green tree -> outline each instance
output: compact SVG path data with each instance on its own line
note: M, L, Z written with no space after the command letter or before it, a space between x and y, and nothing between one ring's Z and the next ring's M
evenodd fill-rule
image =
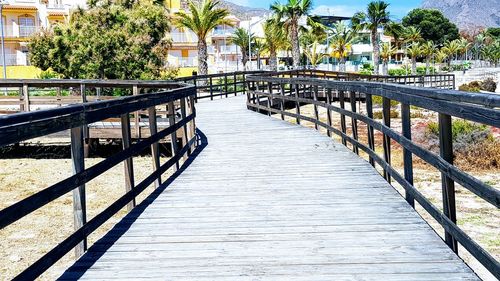
M451 68L451 65L453 58L456 58L459 52L461 47L458 39L456 40L450 41L446 41L441 49L443 52L447 54L448 58L448 67Z
M394 40L394 44L396 48L400 48L400 43L404 38L405 29L403 25L400 23L394 22L390 22L385 26L384 30L384 34L387 36L391 36Z
M491 27L487 29L486 30L486 34L491 37L495 39L500 39L500 27Z
M440 11L433 9L422 9L418 8L409 12L408 15L403 18L402 22L405 27L413 26L420 29L422 37L425 41L431 40L437 45L442 44L446 41L454 40L459 38L459 32L457 26L449 21Z
M310 11L312 7L312 0L288 0L287 4L280 4L279 2L275 2L271 7L271 9L276 15L279 19L283 21L284 26L287 30L291 40L292 50L293 65L295 68L299 66L300 60L299 30L299 19L303 16L307 15Z
M304 49L304 53L312 67L314 68L327 56L325 52L319 50L319 43L316 41L309 46L305 48Z
M250 46L249 42L253 41L253 34L249 34L245 29L241 28L236 28L234 33L233 34L230 38L230 42L233 44L237 45L240 49L242 56L241 60L244 68L246 71L246 65L248 61L249 55L249 46Z
M45 30L31 38L28 44L31 63L45 71L50 68L65 78L107 79L147 79L160 78L165 69L164 64L169 41L166 37L166 33L169 29L168 12L164 6L151 3L147 1L137 1L128 5L117 4L112 1L94 1L95 6L87 10L79 9L73 12L69 23L55 26L52 30Z
M397 48L391 46L390 43L384 43L381 45L381 49L380 56L383 64L382 65L382 73L383 75L387 75L388 73L388 63L391 57L397 52Z
M419 43L413 43L407 50L407 52L411 59L412 63L412 74L415 75L417 74L416 68L417 62L417 58L422 55L422 51L421 47Z
M378 33L378 28L386 26L390 21L389 17L390 15L387 9L389 5L387 2L381 1L373 1L368 4L367 12L359 12L354 15L351 21L353 26L357 29L366 29L370 30L371 40L372 45L373 49L374 73L379 75L379 67L380 53Z
M204 75L208 74L208 66L207 61L208 57L207 50L207 37L214 28L219 25L224 25L233 26L233 24L227 17L229 14L229 10L222 8L217 8L219 1L203 0L203 2L197 3L190 1L188 3L188 11L180 11L174 14L174 25L181 29L186 28L190 30L196 34L198 38L198 71L200 75Z
M264 50L269 53L269 61L271 71L276 71L278 63L277 56L278 51L287 47L287 39L286 32L277 20L273 19L269 19L265 21L263 27L264 33L263 44Z
M431 41L427 41L421 45L421 52L424 57L425 57L426 67L426 73L427 75L430 74L430 62L432 57L435 56L437 49L436 45Z
M357 31L350 28L342 22L339 22L333 25L332 30L333 34L330 40L330 46L332 49L332 56L339 59L339 72L345 72L346 70L345 66L347 57L349 56L353 42L357 39Z

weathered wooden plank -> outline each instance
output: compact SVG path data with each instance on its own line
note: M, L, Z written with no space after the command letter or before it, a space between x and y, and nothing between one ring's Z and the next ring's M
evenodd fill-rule
M71 154L72 162L73 174L78 174L84 171L84 149L83 144L84 140L83 135L83 127L76 127L70 130L71 146ZM74 229L77 230L81 228L86 222L86 205L85 184L81 184L73 190L73 203L74 225ZM83 239L75 248L75 254L77 258L83 255L87 249L87 240Z

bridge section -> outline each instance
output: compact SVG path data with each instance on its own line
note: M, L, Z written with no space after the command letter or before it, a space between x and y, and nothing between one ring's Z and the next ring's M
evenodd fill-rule
M476 276L393 188L375 170L372 166L342 145L316 131L247 110L243 96L227 99L198 103L196 124L205 137L190 161L185 164L168 186L151 195L143 204L135 208L113 229L62 275L61 279L150 279L201 280L441 280L478 280Z

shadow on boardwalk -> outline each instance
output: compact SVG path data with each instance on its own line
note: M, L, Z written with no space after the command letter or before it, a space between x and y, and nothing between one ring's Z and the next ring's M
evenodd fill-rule
M187 169L208 144L208 140L205 134L197 128L196 133L198 137L198 144L196 148L193 152L178 170L167 180L144 200L138 205L118 223L105 235L100 239L91 247L89 249L85 255L80 257L88 262L83 265L76 263L66 270L59 280L65 280L69 279L74 280L81 278L87 269L91 268L99 258L101 258L106 252L130 227L149 205L153 203L156 198L171 185L173 181Z

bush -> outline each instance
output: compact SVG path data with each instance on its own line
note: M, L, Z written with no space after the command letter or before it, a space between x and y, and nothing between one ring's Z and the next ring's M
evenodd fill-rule
M372 96L372 100L373 104L378 105L382 105L383 98L380 96ZM390 100L390 103L391 107L395 107L400 103L395 100Z
M481 83L480 88L482 90L490 92L495 92L497 87L497 83L491 78L487 78L486 80Z
M362 67L359 72L359 74L368 75L372 75L374 70L374 69L373 65L372 65L368 63L364 63Z
M373 113L373 118L376 119L383 119L383 112L381 111L376 111L374 112ZM399 116L399 112L396 110L391 110L390 113L390 117L393 118L398 118Z
M401 68L396 68L398 69L389 69L388 71L388 75L393 76L403 76L407 75L407 73L405 69ZM408 73L410 73L409 71Z
M58 79L62 78L62 75L57 73L51 69L50 68L45 71L41 71L37 76L38 79Z
M460 91L471 92L480 92L480 88L478 87L472 87L468 84L464 84L460 86L459 85L459 89Z

